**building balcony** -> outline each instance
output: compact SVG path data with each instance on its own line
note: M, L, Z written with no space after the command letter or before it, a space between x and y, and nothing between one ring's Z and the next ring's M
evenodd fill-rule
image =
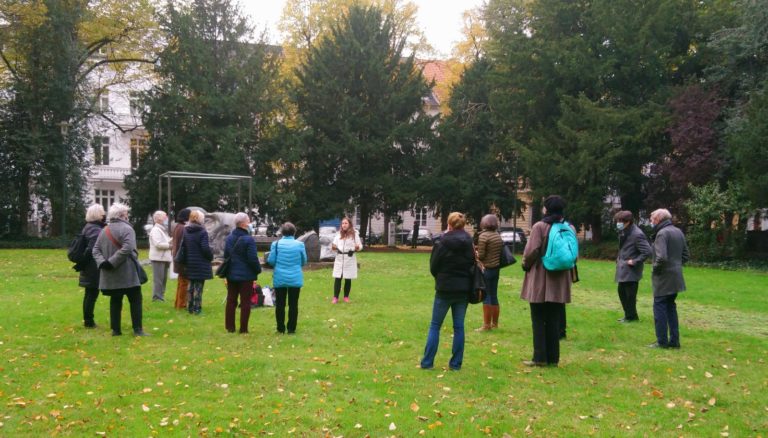
M123 183L125 177L131 173L131 169L129 168L116 167L100 165L96 165L92 167L92 171L89 179L92 181L99 181L104 182L111 181Z

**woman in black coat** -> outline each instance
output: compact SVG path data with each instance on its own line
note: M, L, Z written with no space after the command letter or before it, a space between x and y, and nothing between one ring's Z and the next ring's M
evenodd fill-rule
M464 215L453 211L448 218L448 229L434 246L430 260L430 270L435 280L435 295L431 321L423 358L420 365L424 369L431 369L434 365L434 359L438 349L440 329L449 309L452 311L453 327L454 331L452 353L448 368L455 371L460 370L463 362L465 332L464 321L468 305L468 298L472 285L472 268L475 264L476 256L472 238L464 229L466 221Z
M189 280L188 299L188 310L190 314L200 314L202 309L202 296L205 280L213 278L211 264L213 254L209 245L209 237L204 225L204 215L201 211L195 210L190 213L189 221L184 230L182 248L180 248L181 260L186 270L186 275Z
M85 265L80 272L79 281L79 286L84 287L83 310L84 327L89 328L97 328L94 318L94 313L95 305L99 295L99 270L92 256L92 251L96 241L103 227L106 225L104 208L99 204L93 204L87 209L85 217L86 223L81 233L87 241Z

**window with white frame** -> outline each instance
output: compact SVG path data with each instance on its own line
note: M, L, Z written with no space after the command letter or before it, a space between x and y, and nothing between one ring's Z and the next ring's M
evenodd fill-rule
M94 202L102 205L105 211L108 211L109 207L115 202L115 190L95 189L94 194Z
M130 112L131 116L137 117L141 116L144 111L144 107L142 101L142 96L140 92L134 91L129 92L129 104Z
M108 112L110 107L108 106L110 105L109 98L109 92L105 90L100 95L98 99L98 108L100 112L105 113L103 112Z
M427 226L427 210L426 206L416 210L415 215L415 220L418 222L420 227L423 227Z
M148 142L146 137L139 138L130 138L130 153L131 169L137 169L139 165L140 158L146 150Z
M96 136L93 141L94 165L109 165L109 145L110 141L109 137L101 136Z

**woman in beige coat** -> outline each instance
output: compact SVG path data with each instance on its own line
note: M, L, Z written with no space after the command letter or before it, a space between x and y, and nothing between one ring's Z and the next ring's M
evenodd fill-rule
M557 366L559 362L559 344L561 328L561 319L565 309L565 304L571 302L571 286L574 277L572 270L558 271L546 271L540 259L546 251L548 235L553 223L564 221L563 215L565 203L561 197L552 194L544 202L544 218L532 227L531 234L524 250L522 266L525 274L520 298L530 303L534 350L532 360L523 362L529 366Z

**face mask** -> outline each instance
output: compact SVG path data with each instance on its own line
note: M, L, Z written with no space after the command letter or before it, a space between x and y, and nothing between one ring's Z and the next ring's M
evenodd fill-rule
M623 231L625 228L625 224L623 222L620 222L616 223L616 229L619 231Z
M248 224L248 230L249 234L253 234L254 232L254 228L252 224Z

